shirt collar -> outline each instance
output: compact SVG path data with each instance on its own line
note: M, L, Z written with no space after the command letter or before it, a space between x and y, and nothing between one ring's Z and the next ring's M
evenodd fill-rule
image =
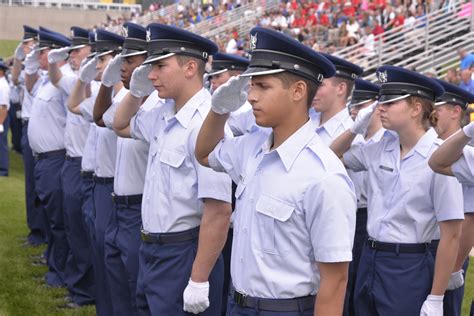
M278 154L281 160L284 165L287 172L290 170L296 159L309 142L317 135L314 131L314 124L311 120L307 120L309 121L301 127L287 139L275 150ZM273 133L271 133L265 142L262 146L262 150L264 153L268 153L273 142Z
M414 152L415 151L419 154L425 158L428 156L429 152L437 138L437 134L434 128L430 128L418 141L415 146L410 152ZM385 151L392 151L396 148L400 146L399 141L392 141L387 144ZM392 131L386 130L383 137L390 135L398 140L398 135ZM409 153L406 157L410 156Z
M341 124L345 124L343 123L348 119L352 121L348 112L347 108L345 108L339 112L322 125L319 125L318 130L319 129L324 128L328 133L332 138L336 132ZM321 115L319 115L319 124L320 124ZM349 126L346 127L349 128Z
M206 100L210 100L211 96L209 92L203 88L190 98L185 104L174 116L179 123L185 128L187 128L195 113L198 109L199 111L204 110L201 106L205 103ZM169 113L167 116L165 111L165 119L168 120L171 118ZM202 114L205 115L204 111L202 111ZM207 110L209 109L204 109Z

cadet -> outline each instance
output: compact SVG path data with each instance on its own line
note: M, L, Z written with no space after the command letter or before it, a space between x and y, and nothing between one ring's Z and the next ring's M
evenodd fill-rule
M31 148L36 159L34 170L35 176L35 185L38 197L47 214L50 235L48 239L47 262L49 271L46 276L46 281L48 285L56 287L66 285L65 271L69 248L65 232L63 210L63 194L61 184L61 171L65 158L64 139L66 116L64 94L50 82L46 71L48 66L47 54L52 49L65 47L71 45L69 39L61 34L39 30L39 46L25 58L25 84L30 94L36 82L40 82L37 93L34 98L28 128L28 137ZM67 66L64 61L59 63L66 72ZM39 74L38 69L44 70Z
M21 143L25 178L25 192L26 212L27 224L30 231L27 238L29 244L34 246L42 244L47 241L47 222L45 213L42 207L36 203L37 199L37 195L35 190L34 167L34 158L28 140L27 130L28 126L28 121L30 117L32 101L40 82L37 81L30 94L27 90L24 81L24 73L22 70L22 64L27 54L29 54L34 46L37 42L38 32L37 30L28 26L23 25L24 35L22 40L18 45L15 52L12 70L12 80L14 84L21 85L23 97L21 101L21 114L23 126Z
M81 163L85 143L89 130L90 124L80 116L67 111L67 115L64 139L65 139L66 159L61 172L63 190L66 234L71 251L68 259L66 273L66 281L72 300L67 307L73 307L94 304L94 285L90 245L88 241L82 209L83 196L82 196ZM81 63L91 52L89 44L89 31L78 27L71 27L72 39L72 46L51 50L48 54L48 73L51 83L65 94L65 107L77 79L76 71L78 71ZM57 63L66 59L73 72L63 74Z
M336 73L333 77L323 79L322 83L317 92L313 101L313 106L310 112L311 119L315 122L317 127L316 131L323 141L329 146L336 137L352 126L353 122L350 116L346 105L351 96L355 79L362 74L363 69L356 65L340 58L327 54L323 54L336 66Z
M193 33L170 26L152 23L147 29L149 40L147 66L135 70L131 83L131 89L136 103L118 107L114 122L114 128L119 136L145 140L150 144L142 208L142 244L139 255L139 269L137 303L140 314L165 315L185 315L189 312L215 316L221 311L223 266L220 254L226 239L231 211L230 180L227 176L218 174L199 165L194 156L195 143L199 129L210 107L210 94L203 86L204 67L208 57L218 50L214 43ZM149 93L153 85L158 91L159 97L175 101L149 111L139 110L141 99ZM151 68L147 78L140 71L146 72Z
M369 145L353 147L343 155L346 168L356 171L368 171L368 238L362 253L356 280L354 301L356 315L443 315L443 298L454 264L463 216L462 189L455 179L433 173L428 166L428 159L440 143L436 133L430 126L434 100L443 94L444 88L433 79L399 67L383 66L377 70L379 80L382 84L378 104L382 124L387 130L380 141ZM331 147L338 155L342 155L357 134L364 134L377 104L373 104L367 108L360 110L353 127L334 141ZM435 262L429 250L429 244L435 235L438 222L441 232L441 238Z
M318 87L323 79L333 76L336 70L329 60L293 39L275 31L257 27L251 31L252 50L249 71L237 78L232 78L213 94L212 107L200 131L196 148L196 156L201 164L212 167L215 171L226 171L237 184L233 245L231 269L232 283L231 296L228 302L228 315L338 315L342 314L347 277L348 263L351 259L355 220L355 197L352 184L343 166L315 132L314 122L309 119L308 110ZM253 76L248 97L258 125L272 129L271 133L257 129L246 135L232 139L224 138L224 126L229 113L235 110L245 102L246 94L244 89L247 79L243 76Z
M9 68L1 59L0 61L0 176L8 176L9 166L9 157L8 138L7 138L9 127L9 118L8 113L10 106L10 87L6 78L6 74Z

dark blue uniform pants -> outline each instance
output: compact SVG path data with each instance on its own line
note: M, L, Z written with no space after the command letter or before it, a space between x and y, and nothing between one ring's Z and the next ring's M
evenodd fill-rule
M137 315L136 296L138 272L138 254L141 243L140 226L141 228L141 204L128 205L117 203L107 227L105 239L105 257L108 283L111 290L111 295L113 303L113 315Z
M4 132L0 133L0 176L8 176L9 166L9 158L8 137L8 132L10 124L10 120L8 116L8 114L3 124L4 128Z
M464 285L456 290L448 290L445 292L443 306L443 311L444 315L455 316L460 316L462 311L462 303L464 295ZM437 249L438 249L439 240L434 240L430 245L430 249L433 257L436 258ZM464 277L465 279L469 261L469 257L464 263L463 267L464 273Z
M70 252L68 258L66 272L66 282L72 298L74 302L80 305L94 304L94 279L92 263L91 247L88 238L83 215L82 208L83 197L82 192L82 180L80 175L81 165L81 158L72 160L66 159L62 171L62 181L63 185L66 234L70 248Z
M104 250L105 240L105 231L111 215L115 207L111 195L113 191L113 183L94 183L93 195L95 215L94 227L95 229L95 236L94 255L95 253L94 267L96 286L96 311L99 316L106 316L113 315L110 287L107 281L105 263L105 254Z
M354 298L355 315L360 316L401 316L419 316L422 305L430 293L434 271L434 260L428 249L423 253L416 253L412 254L377 251L364 245L357 274Z
M65 286L65 272L67 259L69 252L69 247L66 235L64 223L63 200L63 196L61 180L61 170L64 163L64 156L58 156L49 158L37 160L35 164L35 181L37 194L46 212L50 229L50 235L48 241L47 257L48 269L49 270L46 276L46 282L52 286Z
M28 238L28 242L33 245L38 245L47 242L48 228L48 223L46 214L39 200L35 189L34 166L34 158L29 143L27 133L28 122L23 123L23 130L21 144L22 142L22 152L24 168L25 182L26 220L27 218L27 224L30 231Z
M194 315L183 311L183 293L188 283L191 273L192 267L197 251L198 239L183 242L164 244L143 242L140 248L139 257L139 272L137 288L137 305L140 315L171 315L175 316L186 315ZM209 277L210 290L209 295L210 307L198 315L214 316L220 315L221 307L223 284L223 261L221 255Z
M18 103L11 103L11 105L8 114L10 121L11 138L13 149L17 152L21 154L22 152L22 146L21 142L22 134L22 122L21 118L17 117L17 111L19 111L21 107L22 106Z
M92 250L94 249L95 241L95 223L94 225L95 217L95 211L94 206L93 191L94 183L92 178L82 178L82 190L83 200L82 209L85 226L86 231L88 235L89 244Z
M301 311L293 312L281 312L267 311L259 310L255 308L251 308L241 307L236 304L230 294L227 301L227 316L313 316L314 311L314 307L310 309Z

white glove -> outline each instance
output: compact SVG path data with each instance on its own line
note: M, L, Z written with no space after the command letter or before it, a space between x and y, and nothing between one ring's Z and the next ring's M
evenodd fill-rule
M204 311L208 308L210 304L209 299L209 282L198 283L194 282L190 279L186 288L183 294L183 299L184 303L183 310L191 313L196 314L200 313Z
M21 41L16 48L14 53L15 59L23 61L24 60L26 56L23 48L23 44Z
M26 74L31 75L37 73L40 66L39 62L39 58L40 52L41 51L33 49L27 56L26 54L25 63L24 61L25 66L25 70Z
M4 131L4 125L2 124L0 124L0 133L3 133Z
M151 94L154 90L153 83L147 78L151 70L151 65L143 65L138 67L133 71L130 82L130 93L134 96L138 98L142 98Z
M447 289L450 290L454 290L459 288L463 286L464 282L464 278L463 274L464 272L462 269L458 271L451 274L450 280L449 280Z
M81 67L79 71L79 79L86 84L91 82L97 75L98 69L97 71L96 65L97 67L97 58L92 58L82 66Z
M444 295L439 296L435 295L428 295L427 299L425 300L423 304L420 312L420 316L443 316L443 303Z
M239 77L232 77L224 84L218 87L214 92L212 96L212 103L211 110L218 114L226 114L237 110L246 102L247 98L247 94L249 79L249 77Z
M48 54L48 63L53 64L53 63L57 63L59 62L67 59L69 55L70 49L70 47L63 47L65 48L60 48L51 50Z
M121 81L121 77L120 70L122 63L122 59L121 54L118 54L110 61L103 72L101 81L103 85L107 87L111 87Z
M370 121L372 115L378 103L379 102L375 101L367 107L362 109L358 112L357 116L353 125L350 129L351 133L365 135L367 131Z
M470 138L474 138L474 122L472 122L470 123L464 127L463 126L463 131L466 136Z

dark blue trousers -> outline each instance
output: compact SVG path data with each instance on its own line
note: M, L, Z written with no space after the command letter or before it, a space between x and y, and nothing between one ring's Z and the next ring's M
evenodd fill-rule
M93 195L95 215L94 227L95 229L95 238L94 253L96 257L94 261L94 267L96 287L96 311L99 316L106 316L113 315L113 311L110 291L110 287L107 281L105 263L105 253L104 249L105 241L105 231L115 206L112 200L113 184L111 183L106 184L100 183L94 183Z
M107 274L107 279L111 292L111 296L113 303L113 314L126 316L138 314L136 302L136 298L138 271L138 253L140 248L141 242L140 228L142 223L141 218L141 204L128 205L126 204L116 203L116 206L109 221L105 237L105 258Z
M222 316L226 315L227 305L227 300L229 296L229 290L232 283L231 282L230 268L231 262L231 253L233 237L233 230L234 229L230 228L228 234L227 239L222 252L224 265L224 274L223 291L222 306L222 310L221 314Z
M462 312L462 303L464 295L464 285L456 290L448 290L445 292L443 306L443 311L444 315L455 316L460 316ZM437 249L438 249L439 240L434 240L430 245L430 250L434 258L436 258ZM469 258L467 258L463 265L464 275L465 279L469 263Z
M236 304L230 294L227 301L227 316L313 316L314 311L314 307L306 310L294 312L279 312L265 311L259 310L255 308L247 308L241 307Z
M19 111L21 107L19 103L11 103L11 105L8 114L10 121L11 138L13 149L17 152L21 154L22 152L21 138L22 138L22 119L17 117L17 111Z
M7 114L7 116L3 124L4 128L4 132L0 133L0 176L8 176L9 168L9 157L8 136L8 132L10 124L10 119Z
M88 179L82 177L82 190L83 200L82 209L85 226L86 231L88 236L89 243L92 250L94 249L95 241L95 215L93 193L94 183L92 178Z
M192 267L197 251L198 239L183 242L164 244L143 242L140 248L139 257L139 272L137 288L137 305L140 315L171 315L175 316L186 315L194 315L183 311L183 293L188 283L191 273ZM198 315L213 316L220 315L221 311L221 307L223 284L223 261L221 255L209 277L210 290L209 295L210 307Z
M356 281L354 299L355 315L360 316L375 315L388 316L419 316L422 305L431 291L434 269L434 260L428 248L425 253L416 253L412 254L404 253L398 253L378 251L364 246L362 252Z
M27 133L28 122L23 123L23 130L21 144L22 142L22 152L24 168L25 182L25 190L26 212L27 225L30 231L28 238L28 242L33 245L38 245L47 242L48 229L47 231L48 223L46 214L39 200L35 189L34 166L34 158L29 143Z
M37 160L35 164L35 181L37 193L42 205L46 212L50 228L50 235L48 239L47 259L48 267L48 272L46 276L46 282L52 286L65 286L65 272L67 259L69 252L69 247L66 235L64 223L63 200L63 196L61 180L61 170L64 163L64 156L57 156L49 158Z
M355 314L354 303L354 293L357 274L358 269L361 255L365 242L368 238L367 228L367 208L358 208L356 215L356 224L355 231L353 248L352 253L352 260L349 265L349 269L348 276L349 274L344 306L344 315L346 316L350 315L351 316Z
M64 198L64 216L65 220L66 234L70 248L66 270L66 282L73 301L79 305L94 304L94 279L92 263L91 247L88 238L83 215L82 208L83 197L82 192L82 181L80 173L81 167L81 158L72 160L66 159L62 169L62 178Z

